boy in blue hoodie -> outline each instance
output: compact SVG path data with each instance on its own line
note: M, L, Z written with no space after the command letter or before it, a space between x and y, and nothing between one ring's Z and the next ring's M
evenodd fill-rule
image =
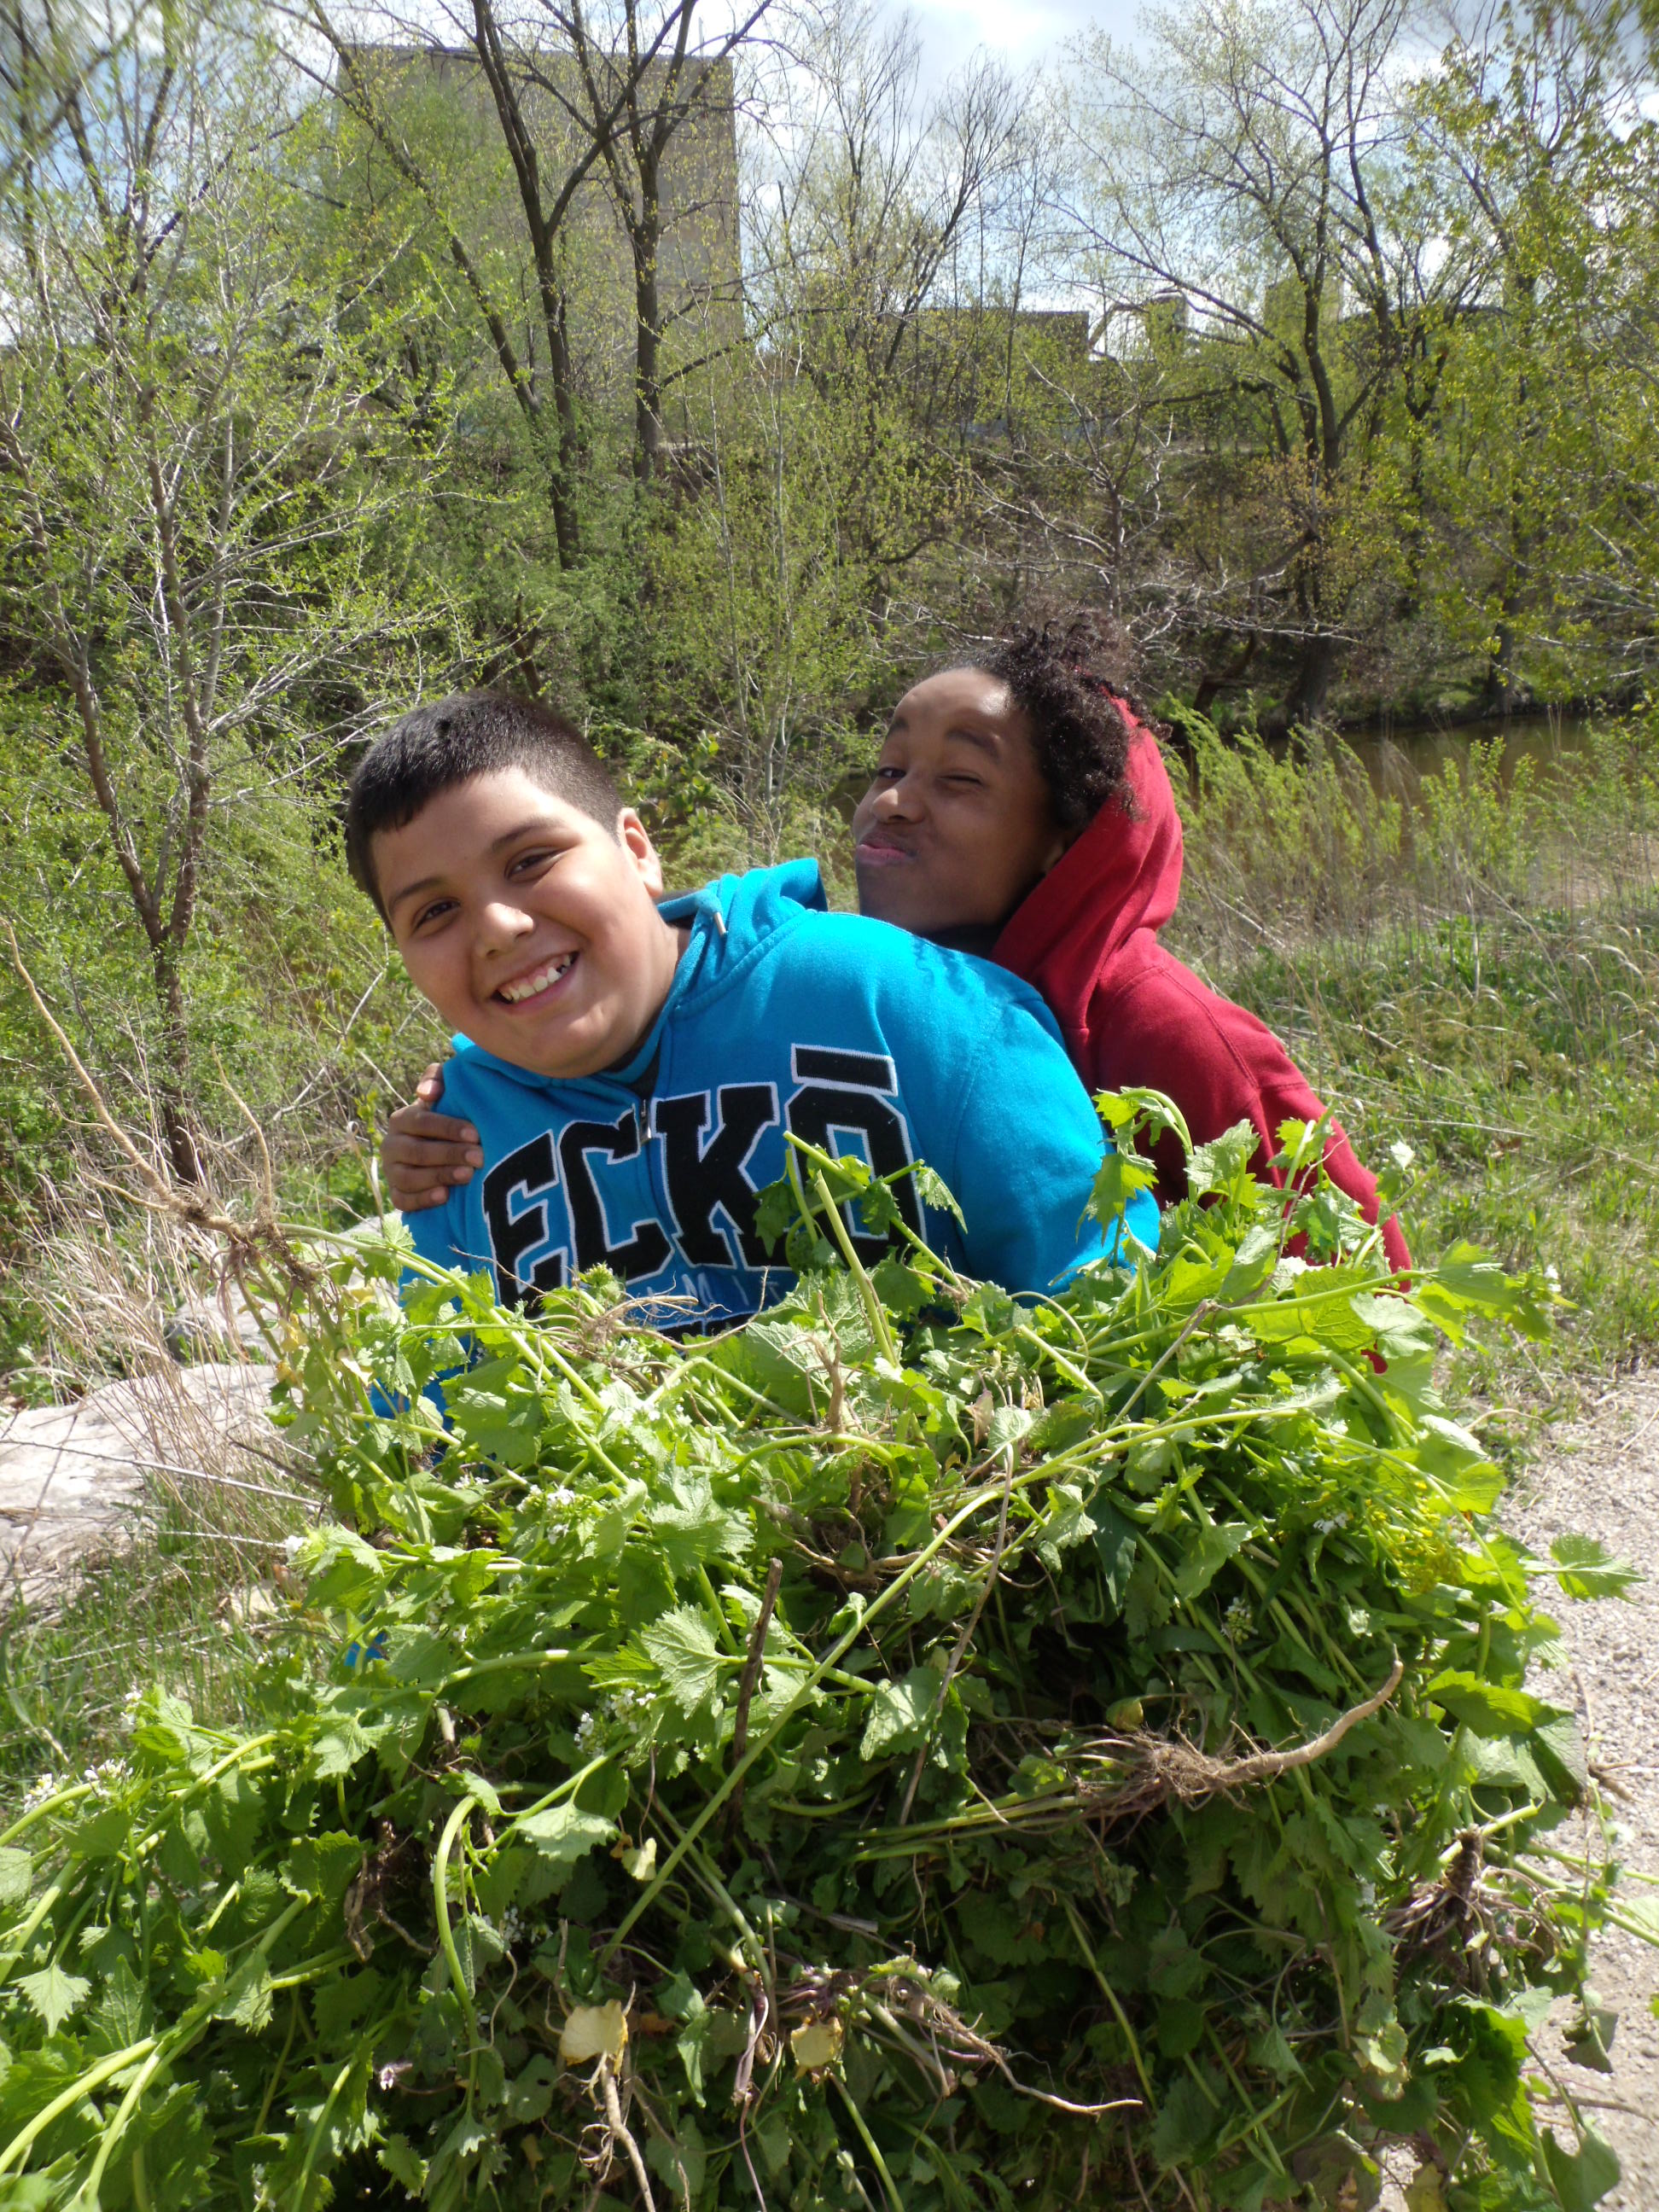
M878 922L827 912L814 862L732 876L664 904L661 868L645 829L580 735L538 702L477 691L416 709L376 742L353 776L345 824L349 864L390 927L416 985L463 1039L446 1073L446 1103L481 1133L483 1171L410 1223L419 1252L441 1266L492 1269L503 1303L559 1287L591 1266L608 1267L641 1299L670 1299L705 1323L745 1317L789 1284L756 1231L757 1194L784 1172L786 1130L884 1175L922 1159L940 1175L962 1206L966 1227L921 1206L908 1177L897 1188L913 1226L960 1270L1020 1292L1048 1290L1106 1246L1085 1210L1103 1152L1102 1130L1042 1001L1005 973ZM1155 1243L1156 1211L1144 1194L1131 1205L1129 1230ZM860 1232L854 1241L872 1259L884 1246Z

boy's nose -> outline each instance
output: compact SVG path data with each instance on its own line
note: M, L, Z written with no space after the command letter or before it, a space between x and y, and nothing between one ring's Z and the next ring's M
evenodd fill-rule
M507 949L535 927L533 918L514 902L496 900L487 902L480 910L478 933L480 943L489 948Z
M917 812L916 793L913 787L914 780L908 775L896 782L884 785L876 795L872 810L878 819L910 818Z

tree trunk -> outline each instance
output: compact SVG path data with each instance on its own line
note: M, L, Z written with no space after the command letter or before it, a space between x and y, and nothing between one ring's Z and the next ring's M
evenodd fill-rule
M1311 726L1321 720L1336 669L1337 640L1328 632L1316 632L1306 640L1299 665L1285 704L1284 718L1286 729Z
M190 1077L186 1018L176 949L166 945L156 949L154 957L155 981L162 1018L162 1064L157 1087L157 1102L163 1135L173 1170L180 1182L195 1186L204 1179L189 1109Z
M658 471L661 440L660 398L660 314L658 274L658 235L659 226L653 198L647 201L647 217L635 246L636 325L635 473L641 484L649 483Z
M623 211L631 248L635 289L635 422L634 465L636 479L642 485L650 483L658 471L661 441L660 352L662 331L659 261L662 231L659 118L658 129L647 138L635 134L635 157L640 193L638 214ZM620 198L621 182L613 171Z
M1212 704L1222 690L1243 680L1255 659L1260 642L1259 635L1252 635L1244 640L1239 649L1226 666L1218 671L1206 672L1200 680L1193 703L1194 712L1207 717Z
M1513 592L1506 587L1502 602L1501 617L1495 635L1495 650L1488 663L1484 689L1484 703L1487 713L1508 717L1516 708L1518 695L1515 679L1515 656L1516 635L1512 617L1515 611Z
M544 321L550 348L550 371L555 393L557 424L556 453L549 487L560 568L568 572L579 565L581 556L581 534L576 491L580 482L580 425L575 401L568 326L568 303L561 289L555 307L544 301Z

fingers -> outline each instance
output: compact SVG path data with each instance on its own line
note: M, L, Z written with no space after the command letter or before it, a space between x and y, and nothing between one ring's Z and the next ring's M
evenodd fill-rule
M467 1121L434 1112L420 1103L412 1102L396 1109L389 1118L386 1146L417 1139L437 1144L445 1148L441 1154L431 1154L432 1158L447 1158L456 1164L482 1164L483 1158L477 1130ZM399 1151L396 1157L411 1157Z
M483 1158L477 1131L471 1122L430 1110L430 1102L442 1094L441 1070L434 1064L423 1074L414 1101L394 1110L382 1146L381 1160L392 1202L403 1212L421 1212L444 1202L452 1188L469 1182Z
M443 1204L449 1195L448 1188L443 1186L429 1187L421 1181L408 1184L399 1175L387 1174L387 1194L393 1209L405 1214L427 1210Z

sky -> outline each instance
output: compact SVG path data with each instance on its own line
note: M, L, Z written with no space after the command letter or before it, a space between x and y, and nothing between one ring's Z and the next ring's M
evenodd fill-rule
M1119 39L1130 35L1140 0L910 0L909 10L921 39L927 74L946 76L976 47L988 47L1003 53L1015 68L1022 68L1053 52L1077 32L1096 25Z

